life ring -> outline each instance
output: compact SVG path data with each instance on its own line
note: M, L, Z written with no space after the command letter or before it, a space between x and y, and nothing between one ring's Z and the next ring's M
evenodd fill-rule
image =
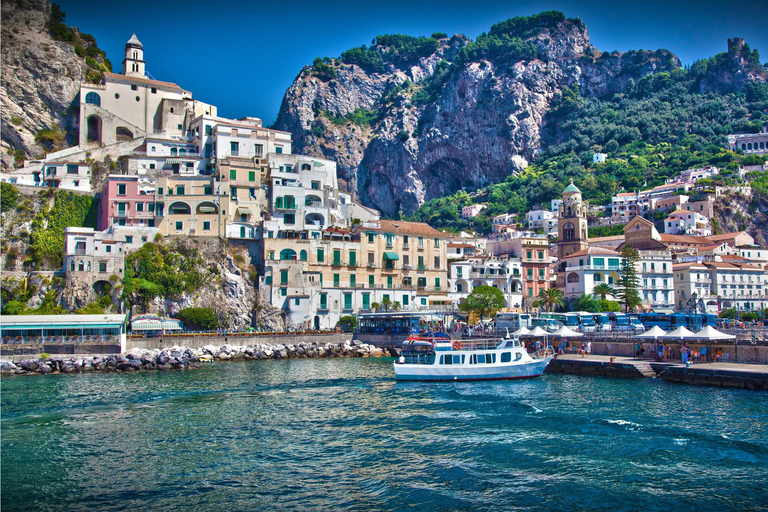
M458 340L454 340L452 345L454 350L460 350L461 346L461 342Z

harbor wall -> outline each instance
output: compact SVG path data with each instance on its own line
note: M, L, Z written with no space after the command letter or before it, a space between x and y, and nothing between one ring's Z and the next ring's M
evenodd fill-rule
M273 345L296 345L303 342L341 344L352 340L352 333L321 333L317 334L290 334L256 335L218 336L171 336L147 338L127 338L127 351L133 348L146 349L161 349L171 347L175 345L191 348L202 348L208 345L220 347L225 345L240 346L250 346L262 344Z

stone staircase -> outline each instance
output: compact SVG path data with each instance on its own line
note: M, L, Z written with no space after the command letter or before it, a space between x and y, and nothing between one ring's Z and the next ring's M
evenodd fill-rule
M649 361L632 361L632 365L645 377L650 378L654 378L658 376L658 374Z

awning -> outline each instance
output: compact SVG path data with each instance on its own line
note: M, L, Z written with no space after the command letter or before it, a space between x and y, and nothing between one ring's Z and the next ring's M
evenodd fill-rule
M252 215L252 212L250 208L238 206L237 209L237 214L240 215L244 214L247 215Z
M180 158L167 158L165 163L168 164L180 164L182 161L182 159Z
M198 212L202 214L207 214L216 213L217 211L215 206L199 206L198 208Z
M384 259L387 260L391 260L396 261L394 260L399 260L399 256L397 253L391 252L384 252Z

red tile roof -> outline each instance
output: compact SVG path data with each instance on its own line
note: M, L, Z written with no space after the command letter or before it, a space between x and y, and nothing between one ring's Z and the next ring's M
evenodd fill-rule
M408 235L419 235L437 238L446 238L448 235L437 230L425 223L417 222L396 221L388 220L380 220L380 230L385 232Z
M175 83L153 80L140 77L129 76L121 74L112 73L108 72L104 72L103 75L105 79L120 80L141 84L152 85L174 89L181 91L185 91Z

